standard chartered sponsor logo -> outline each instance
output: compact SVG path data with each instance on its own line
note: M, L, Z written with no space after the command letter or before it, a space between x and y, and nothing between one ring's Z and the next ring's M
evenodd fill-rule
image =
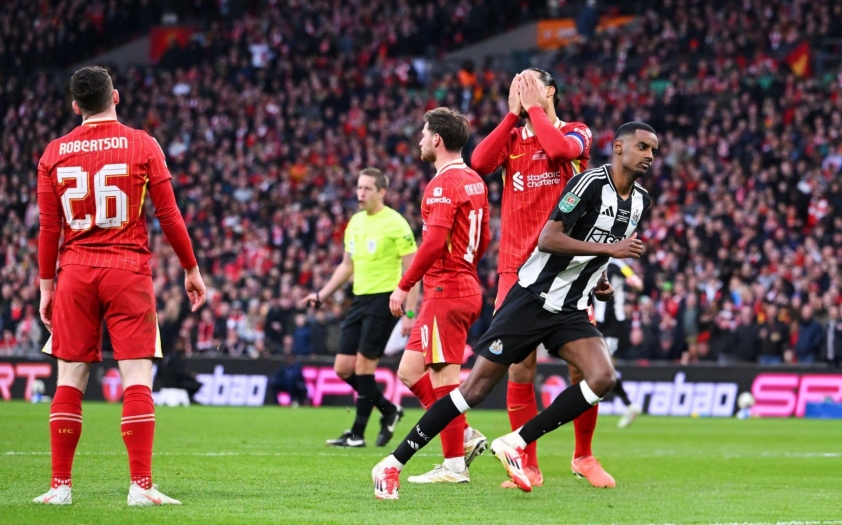
M545 172L540 174L530 175L527 176L527 181L526 188L534 188L560 184L561 180L560 181L559 171L555 171L553 172Z

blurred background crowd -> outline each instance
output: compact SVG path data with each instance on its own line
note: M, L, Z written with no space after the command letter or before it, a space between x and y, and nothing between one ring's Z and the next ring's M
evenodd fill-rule
M322 286L342 258L344 226L357 207L354 189L358 170L371 165L384 170L392 179L386 203L404 214L420 238L420 195L434 170L418 159L419 124L426 109L450 106L468 114L474 134L465 154L504 118L510 79L531 62L495 56L479 61L446 61L445 53L558 9L570 9L578 18L580 39L538 62L554 75L562 93L559 117L588 123L594 135L590 166L606 162L615 128L629 120L645 120L658 131L662 145L651 171L643 181L656 203L641 224L647 252L631 266L644 282L643 292L627 294L628 337L622 340L618 358L644 361L817 362L842 356L840 277L842 257L842 73L839 61L815 60L819 53L842 58L842 2L796 0L584 2L426 1L173 1L169 11L204 25L184 48L172 45L155 67L112 66L121 122L153 134L165 150L176 193L210 292L208 306L196 314L189 313L180 266L149 209L151 244L163 346L195 354L258 358L275 354L330 355L336 351L340 322L350 299L350 287L340 290L319 310L301 308L301 298ZM55 66L67 66L143 32L161 19L146 0L32 2L11 0L0 7L0 329L0 355L38 350L48 334L38 318L36 165L46 145L80 123L69 107L65 71L57 83ZM491 195L493 243L479 266L487 304L471 335L475 339L490 322L495 292L502 176L485 174ZM596 34L590 11L634 14L637 22Z

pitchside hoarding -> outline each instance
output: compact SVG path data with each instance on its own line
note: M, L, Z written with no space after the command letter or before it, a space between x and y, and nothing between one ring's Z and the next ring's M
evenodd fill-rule
M762 417L803 417L807 403L831 400L842 403L842 371L837 369L794 367L643 366L622 366L618 368L631 401L643 407L645 413L656 416L676 416L729 417L735 414L737 396L743 391L751 391L757 401L752 413ZM196 402L207 405L256 406L288 402L288 395L276 396L271 387L271 376L282 366L281 362L264 360L192 359L187 363L203 386L195 397ZM32 383L39 378L45 383L47 396L55 391L56 364L50 359L40 361L17 358L0 358L0 397L5 400L30 398ZM336 376L331 365L321 362L305 361L303 372L313 406L348 406L354 404L350 387ZM108 360L94 365L85 399L118 402L123 397L116 362ZM567 366L562 363L540 363L536 383L539 405L546 406L568 385ZM387 398L404 406L418 407L418 402L408 389L401 384L396 375L397 363L388 363L377 369L376 378ZM505 382L501 382L480 408L505 409ZM606 400L599 406L602 414L622 413L624 409L619 400ZM470 372L467 368L462 370L463 379Z

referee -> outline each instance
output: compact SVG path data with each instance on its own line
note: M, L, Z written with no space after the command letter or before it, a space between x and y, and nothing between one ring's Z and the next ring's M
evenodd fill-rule
M376 441L376 446L385 446L391 438L397 423L403 415L403 410L386 399L375 382L375 371L397 319L390 314L389 297L412 262L417 249L413 232L405 219L396 211L383 204L389 183L388 177L376 168L365 168L358 174L357 197L361 211L351 218L345 232L345 253L342 261L322 289L305 297L302 303L319 308L323 299L330 296L353 276L353 301L342 326L339 349L334 366L336 373L357 392L356 415L352 428L337 439L327 441L327 445L347 447L365 447L364 433L372 410L376 406L381 413L381 429ZM407 300L408 309L402 320L402 331L405 336L411 331L414 315L413 309L418 302L419 288L414 286Z

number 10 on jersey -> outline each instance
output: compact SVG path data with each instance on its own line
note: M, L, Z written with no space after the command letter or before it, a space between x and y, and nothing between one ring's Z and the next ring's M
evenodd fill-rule
M468 237L467 250L463 257L467 261L473 263L475 258L476 253L480 244L481 228L483 213L483 209L477 210L471 210L468 217L470 222L470 227Z

